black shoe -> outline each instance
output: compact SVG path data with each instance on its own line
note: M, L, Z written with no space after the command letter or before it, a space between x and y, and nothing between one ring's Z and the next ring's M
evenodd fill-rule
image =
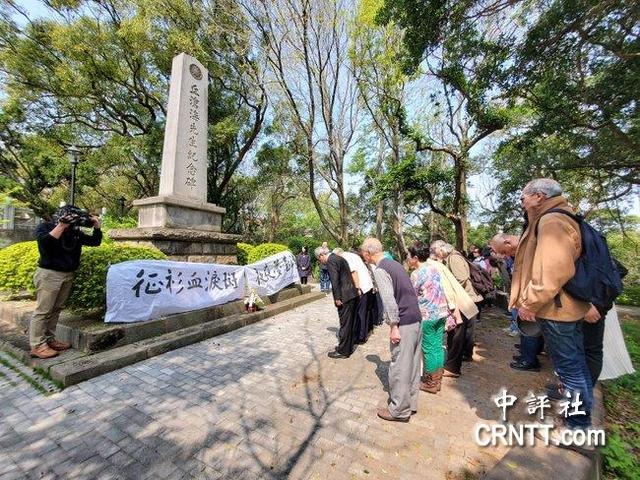
M521 349L521 345L519 344L514 344L514 348L515 348L519 350Z
M554 383L550 383L545 386L546 394L550 400L565 400L566 398L563 393L562 385Z
M539 372L540 370L540 365L538 364L531 364L518 360L520 361L515 361L510 363L510 367L513 369L523 371L528 371Z
M330 358L335 359L346 359L350 357L345 355L344 355L336 351L330 351L332 352L328 352L327 356Z

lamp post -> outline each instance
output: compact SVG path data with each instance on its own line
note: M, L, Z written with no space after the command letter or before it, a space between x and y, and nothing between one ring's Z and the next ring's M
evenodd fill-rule
M76 173L76 169L79 162L80 151L76 148L73 147L68 149L68 153L70 154L71 174L70 199L70 205L75 205L75 193Z
M125 197L121 196L122 197L119 197L118 201L120 208L120 215L121 219L124 215L124 212L126 200Z

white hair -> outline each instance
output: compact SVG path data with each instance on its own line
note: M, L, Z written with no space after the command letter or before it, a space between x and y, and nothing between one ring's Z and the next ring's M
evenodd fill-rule
M314 251L315 257L318 258L323 255L328 255L330 252L328 248L321 246L319 247L317 247Z
M524 187L523 192L529 195L540 193L544 195L548 198L559 196L562 194L562 188L560 184L555 180L550 178L539 178L531 181Z
M335 248L334 248L332 252L337 255L341 255L345 252L344 251L342 248L338 247Z
M430 252L442 258L446 258L452 253L454 249L453 245L450 244L442 240L436 240L430 244Z
M378 239L373 237L369 237L364 240L361 246L361 250L370 254L373 255L383 252L383 248L382 244Z

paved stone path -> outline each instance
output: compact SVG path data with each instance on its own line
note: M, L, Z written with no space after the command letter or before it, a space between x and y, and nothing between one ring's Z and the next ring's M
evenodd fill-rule
M506 447L480 448L473 441L473 426L480 421L495 421L500 413L489 399L504 384L521 396L533 386L544 384L544 375L514 372L508 368L513 340L497 329L508 321L501 313L480 323L476 361L465 365L461 379L446 379L439 396L421 393L419 411L408 424L387 423L376 418L375 409L386 404L385 386L389 359L387 328L381 326L349 360L331 360L325 355L336 343L337 315L329 297L245 328L153 358L47 396L0 368L0 480L12 478L151 479L284 478L333 480L357 478L431 479L472 478L490 469L506 452Z

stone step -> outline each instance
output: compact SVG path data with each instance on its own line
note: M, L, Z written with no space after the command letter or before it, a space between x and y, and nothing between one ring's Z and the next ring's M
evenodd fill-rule
M325 297L325 293L317 292L309 292L267 306L262 310L252 313L235 313L157 336L138 341L102 352L90 354L73 350L67 352L63 355L48 360L28 359L30 364L44 371L53 379L66 387L157 355L207 339L251 324Z
M127 345L147 339L193 326L199 325L223 317L244 312L244 302L239 300L225 304L198 310L175 314L144 322L109 324L103 322L102 318L89 318L69 312L63 312L57 326L56 335L60 340L70 342L75 350L88 353L98 352ZM26 332L33 311L35 307L35 301L27 302L0 302L0 316L5 322L12 323L21 331ZM263 298L265 304L269 305L309 293L312 288L308 285L294 285L274 294Z

